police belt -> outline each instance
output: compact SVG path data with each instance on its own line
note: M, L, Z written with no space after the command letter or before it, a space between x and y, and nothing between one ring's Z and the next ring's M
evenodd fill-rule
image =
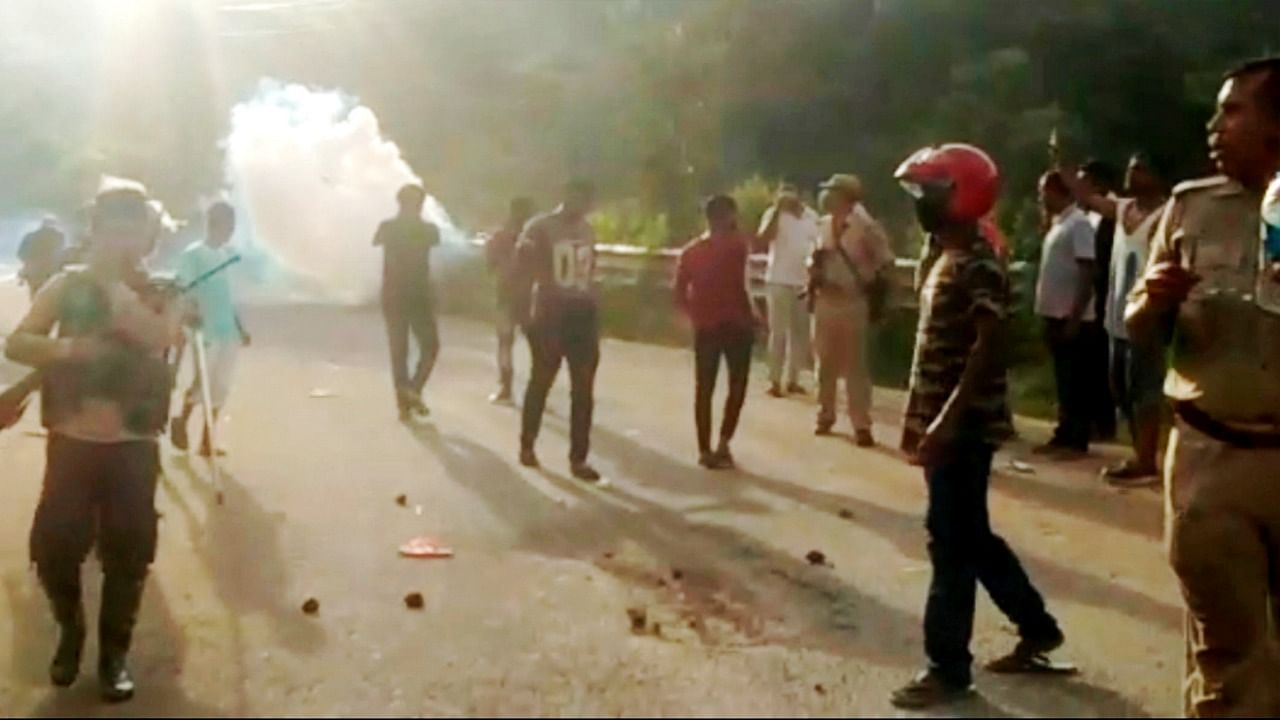
M1280 428L1270 432L1249 430L1227 424L1217 420L1190 402L1184 401L1175 403L1175 412L1187 425L1210 438L1239 449L1280 449Z

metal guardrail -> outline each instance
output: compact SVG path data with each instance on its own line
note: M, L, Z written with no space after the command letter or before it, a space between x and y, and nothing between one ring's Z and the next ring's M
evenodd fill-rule
M662 281L669 284L674 280L675 269L681 250L677 248L652 249L639 246L597 244L597 274L603 284L631 286ZM918 297L914 290L915 275L919 264L917 259L897 258L891 278L890 303L895 307L915 309L918 305ZM762 299L766 294L765 272L767 265L767 254L751 254L748 268L753 298ZM1015 303L1025 294L1025 281L1034 266L1025 262L1015 262L1010 265ZM482 250L486 237L480 236L472 239L472 245Z

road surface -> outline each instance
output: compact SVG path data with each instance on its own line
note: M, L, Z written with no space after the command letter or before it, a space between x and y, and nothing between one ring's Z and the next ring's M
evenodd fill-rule
M444 322L441 360L428 390L431 421L413 429L395 422L379 317L369 310L299 307L255 310L248 315L256 345L243 353L226 426L223 501L219 506L205 462L165 449L160 550L131 657L140 688L132 704L100 706L91 681L96 645L91 639L80 684L55 693L45 678L55 631L26 560L26 535L44 460L34 412L0 438L5 494L0 542L0 709L11 715L651 715L895 715L886 695L921 666L921 612L929 576L922 523L924 496L920 474L887 449L859 450L846 439L814 438L811 402L767 398L757 369L735 449L742 471L709 474L696 466L691 419L692 359L684 350L605 341L598 383L594 459L610 484L591 488L567 477L566 377L557 383L539 450L546 470L532 472L517 465L518 411L485 403L495 379L488 328L461 321ZM960 715L1164 715L1178 712L1182 617L1176 586L1161 553L1159 494L1107 490L1094 477L1102 457L1020 475L1007 467L1020 444L1002 454L991 497L994 521L1022 558L1069 635L1063 655L1082 666L1077 679L998 678L978 672L981 698L944 711ZM1015 637L984 596L980 601L974 651L980 662L1009 649ZM427 534L456 549L453 560L413 560L397 557L399 544ZM901 396L877 390L877 438L892 447ZM89 563L90 607L96 616L96 565ZM412 591L425 598L421 611L403 604ZM805 561L812 549L825 554L824 567ZM299 609L309 597L320 603L315 616ZM1027 437L1043 436L1044 427L1024 422Z

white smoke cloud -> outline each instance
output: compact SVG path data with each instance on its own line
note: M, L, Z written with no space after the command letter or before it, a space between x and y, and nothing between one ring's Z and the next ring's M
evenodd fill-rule
M256 290L251 296L268 300L297 299L354 304L371 302L377 297L381 270L381 251L370 244L378 223L395 213L395 194L403 184L419 181L394 143L382 137L375 113L339 91L317 89L271 80L262 80L254 97L233 107L230 134L226 142L226 171L232 202L240 210L242 246ZM462 237L436 199L429 197L423 215L441 228L445 243L461 243Z

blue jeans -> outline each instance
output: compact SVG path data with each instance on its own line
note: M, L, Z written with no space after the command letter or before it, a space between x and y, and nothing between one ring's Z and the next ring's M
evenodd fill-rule
M933 569L924 619L925 647L931 671L950 682L967 686L971 681L972 656L968 650L973 628L977 586L980 581L998 608L1017 625L1022 637L1039 638L1058 633L1057 624L1008 545L990 529L987 496L994 447L971 440L958 442L949 449L944 463L926 469L928 504L926 524L929 536L928 547Z

